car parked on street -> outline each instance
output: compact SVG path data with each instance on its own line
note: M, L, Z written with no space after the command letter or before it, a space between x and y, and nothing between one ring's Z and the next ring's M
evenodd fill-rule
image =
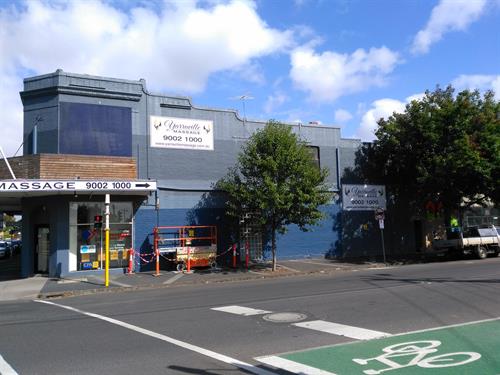
M7 242L5 241L0 241L0 259L9 258L11 255L11 248Z
M12 240L11 243L11 255L16 255L20 254L21 250L22 241L20 240Z

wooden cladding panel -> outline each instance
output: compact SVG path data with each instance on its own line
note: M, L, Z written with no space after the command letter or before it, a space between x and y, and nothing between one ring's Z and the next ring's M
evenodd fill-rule
M137 173L135 158L123 157L93 156L73 155L51 154L40 154L13 158L8 158L12 168L17 178L22 179L95 179L99 178L112 179L137 179ZM0 179L10 179L11 176L4 162L0 167Z
M17 179L24 179L37 178L31 176L39 176L40 172L39 164L38 160L40 155L28 155L24 156L8 158L11 167ZM12 179L11 175L3 158L0 162L0 179Z

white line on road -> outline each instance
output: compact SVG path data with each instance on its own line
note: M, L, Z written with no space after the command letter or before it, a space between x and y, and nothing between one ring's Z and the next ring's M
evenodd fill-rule
M326 371L299 363L275 356L267 356L263 357L253 358L258 361L272 366L277 368L282 369L295 374L306 375L335 375L334 373Z
M290 260L290 262L303 263L307 264L320 265L324 266L340 268L344 267L348 267L348 266L337 264L318 262L310 261L294 260Z
M288 270L292 272L300 272L299 270L286 266L282 264L279 264L278 266L279 268L283 268Z
M57 284L66 284L82 282L88 282L88 279L86 278L79 278L77 279L61 279L57 281Z
M117 285L122 287L131 288L133 287L131 285L116 281L117 280L109 280L109 283L112 284Z
M110 279L109 282L112 285L116 285L121 287L132 288L132 286L128 284L122 283L115 280ZM96 277L90 277L88 281L92 281L93 283L100 284L104 284L104 279L103 279Z
M174 282L180 278L184 275L183 273L179 273L175 275L169 279L162 283L165 284L170 284Z
M352 326L335 323L319 320L314 321L297 323L291 324L294 326L315 330L328 333L347 337L362 340L366 340L384 337L389 336L391 334Z
M237 367L258 375L276 375L269 371L256 367L252 365L224 355L175 339L131 324L98 314L88 312L72 307L55 303L50 301L40 300L33 300L37 302L55 306L88 316L105 321L154 338L164 341L183 348L211 358Z
M4 359L0 354L0 374L3 375L18 375L18 374Z
M247 316L259 315L271 313L271 311L250 308L241 306L232 305L230 306L224 306L215 308L211 308L211 310L220 311L234 314L238 315Z

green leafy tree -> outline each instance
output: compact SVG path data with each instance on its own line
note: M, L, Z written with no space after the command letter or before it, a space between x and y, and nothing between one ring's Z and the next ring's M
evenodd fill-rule
M433 92L426 92L422 99L413 101L407 105L404 113L395 113L387 120L379 119L375 142L363 146L359 156L358 172L370 180L383 182L391 186L396 193L410 199L416 212L421 210L427 201L438 201L443 203L446 221L451 213L464 205L483 204L489 201L499 203L500 169L500 104L495 99L493 92L487 92L482 97L478 91L462 91L455 96L453 87L449 86L445 89L438 88Z
M300 140L296 134L292 133L291 127L272 120L262 129L253 134L240 153L236 164L223 179L217 182L216 187L228 193L227 208L227 214L240 219L246 212L259 214L252 216L262 227L265 232L270 234L273 263L273 271L276 271L276 235L286 233L288 224L295 224L303 231L308 230L308 226L315 224L324 216L318 207L325 204L331 199L326 180L328 174L326 169L319 169L313 162L310 151L304 142Z

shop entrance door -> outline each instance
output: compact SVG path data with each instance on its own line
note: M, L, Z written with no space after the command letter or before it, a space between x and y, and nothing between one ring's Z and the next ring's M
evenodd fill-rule
M36 228L35 239L35 273L48 273L49 256L50 248L50 236L49 227L46 225L41 225Z

